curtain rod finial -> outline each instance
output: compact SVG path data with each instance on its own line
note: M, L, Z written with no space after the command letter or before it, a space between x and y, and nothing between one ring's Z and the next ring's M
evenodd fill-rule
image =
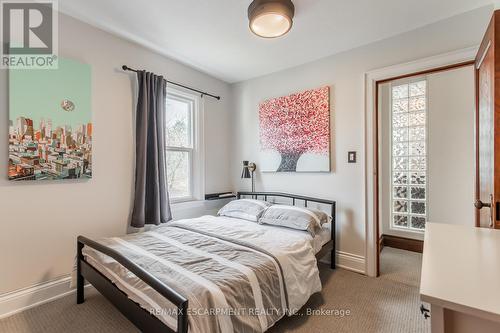
M122 69L126 71L127 69L128 71L128 68L125 64L124 66L123 64Z

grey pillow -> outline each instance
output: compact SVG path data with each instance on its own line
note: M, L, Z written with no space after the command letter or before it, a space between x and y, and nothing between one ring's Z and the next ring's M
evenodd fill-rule
M230 202L220 209L218 213L219 216L224 216L243 219L252 221L257 222L259 218L266 208L272 205L265 201L258 200L252 199L240 199L238 200L234 200Z
M265 211L260 218L258 223L279 226L300 230L308 231L313 237L320 231L323 224L328 222L329 218L327 214L318 210L310 209L301 207L282 205L274 205L265 210Z

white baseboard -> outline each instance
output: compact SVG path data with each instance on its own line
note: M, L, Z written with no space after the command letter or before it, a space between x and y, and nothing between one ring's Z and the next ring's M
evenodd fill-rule
M55 280L42 283L29 287L7 293L0 295L0 319L4 318L28 309L44 303L46 303L62 297L76 292L76 290L70 288L71 276L66 276Z
M352 271L363 274L366 274L365 269L365 257L358 255L345 252L341 251L336 251L337 256L336 261L336 265L337 267ZM321 261L330 264L330 255L324 257Z
M366 274L365 269L365 258L366 257L362 256L340 251L337 251L337 265L338 267L353 271L362 274Z

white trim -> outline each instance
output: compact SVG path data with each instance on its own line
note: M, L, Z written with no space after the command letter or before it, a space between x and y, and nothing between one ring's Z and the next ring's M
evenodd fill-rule
M167 96L180 99L189 100L192 105L190 118L192 131L191 136L191 148L175 147L169 147L167 144L167 149L185 152L189 152L190 166L189 178L190 184L190 197L172 198L170 202L175 203L204 200L205 192L205 166L204 162L205 158L204 131L204 101L199 94L191 92L182 88L169 86L167 89Z
M196 199L201 200L205 200L205 130L204 126L205 122L205 100L198 95L196 99L195 113L194 118L197 128L194 135L195 153L193 157L194 175L195 180L194 189L193 193Z
M77 290L70 288L71 276L64 276L64 277L54 280L38 284L10 292L0 295L0 319L7 317L39 305L50 302L70 294L74 294ZM91 287L89 284L86 288Z
M365 269L366 265L365 261L365 257L358 255L341 251L336 251L336 267L362 274L366 274ZM330 256L326 256L319 261L321 262L330 264Z
M364 178L365 176L365 186L364 190L366 226L365 228L366 246L366 265L365 270L367 275L372 276L376 276L376 255L378 238L374 223L374 215L375 209L374 205L375 193L374 180L377 175L375 173L375 148L374 150L375 134L374 127L376 122L374 118L375 114L375 102L376 82L382 80L403 75L473 60L478 50L477 46L468 48L415 61L407 63L374 70L365 74L365 129L364 133L365 163Z
M177 211L197 209L207 209L207 214L204 215L210 215L208 212L211 212L219 209L233 199L231 198L224 198L216 200L199 200L182 202L172 203L171 207L173 211Z

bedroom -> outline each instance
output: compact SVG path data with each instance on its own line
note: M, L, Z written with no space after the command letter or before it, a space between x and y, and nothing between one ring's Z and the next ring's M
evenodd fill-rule
M133 214L136 205L158 208L154 199L142 200L157 186L146 186L142 194L137 188L137 170L151 170L150 156L141 155L138 133L146 129L139 120L152 108L148 103L138 103L145 90L134 71L122 70L124 65L135 70L145 70L186 87L166 83L166 97L157 109L177 109L175 121L184 126L176 143L165 146L164 155L170 165L179 165L180 173L165 175L169 196L173 221L215 214L235 197L211 199L210 195L252 191L289 193L292 197L261 196L257 199L304 208L307 196L309 209L320 209L335 219L335 230L335 270L330 269L330 248L320 262L309 252L309 260L319 263L310 270L323 286L304 284L311 291L298 302L305 316L292 316L277 321L270 331L427 332L437 315L426 320L420 312L422 289L377 278L378 238L375 207L374 150L375 84L379 81L475 60L495 9L495 2L477 0L353 2L317 0L295 0L292 16L288 0L281 10L293 23L290 30L278 38L263 38L250 29L249 7L252 1L150 1L146 4L119 0L94 1L60 0L52 3L53 53L57 53L58 69L0 69L0 95L2 118L0 136L11 140L0 145L0 156L4 174L0 179L0 216L5 232L0 233L0 332L135 331L133 317L125 316L92 285L85 286L85 302L76 305L76 290L70 286L79 235L94 240L136 234L143 218ZM265 107L265 101L290 101L294 95L313 90L323 92L322 103L328 104L317 117L326 117L323 136L328 135L326 154L310 154L284 166L281 172L279 153L262 151L262 131L266 126L259 114L276 109ZM62 147L43 148L37 161L25 157L18 166L17 129L45 141L67 140L64 126L57 132L57 117L74 115L85 108L85 117L74 122L86 125L68 146L83 147L64 163L57 163ZM36 96L46 102L57 101L53 110L17 123L22 105L34 106L29 112L38 113ZM49 164L54 168L37 174L50 179L8 180L32 171ZM265 228L267 224L236 223L251 234L250 228ZM58 179L61 170L69 169L65 163L78 165L69 171ZM243 161L254 162L256 170L244 168ZM286 233L289 228L268 226ZM25 166L42 159L42 165ZM464 221L473 229L476 221ZM176 127L159 128L168 133ZM488 207L479 211L488 217ZM53 74L65 71L65 77ZM481 202L488 205L488 195ZM299 234L310 238L305 230ZM485 292L496 292L495 286ZM476 197L471 193L470 205Z

